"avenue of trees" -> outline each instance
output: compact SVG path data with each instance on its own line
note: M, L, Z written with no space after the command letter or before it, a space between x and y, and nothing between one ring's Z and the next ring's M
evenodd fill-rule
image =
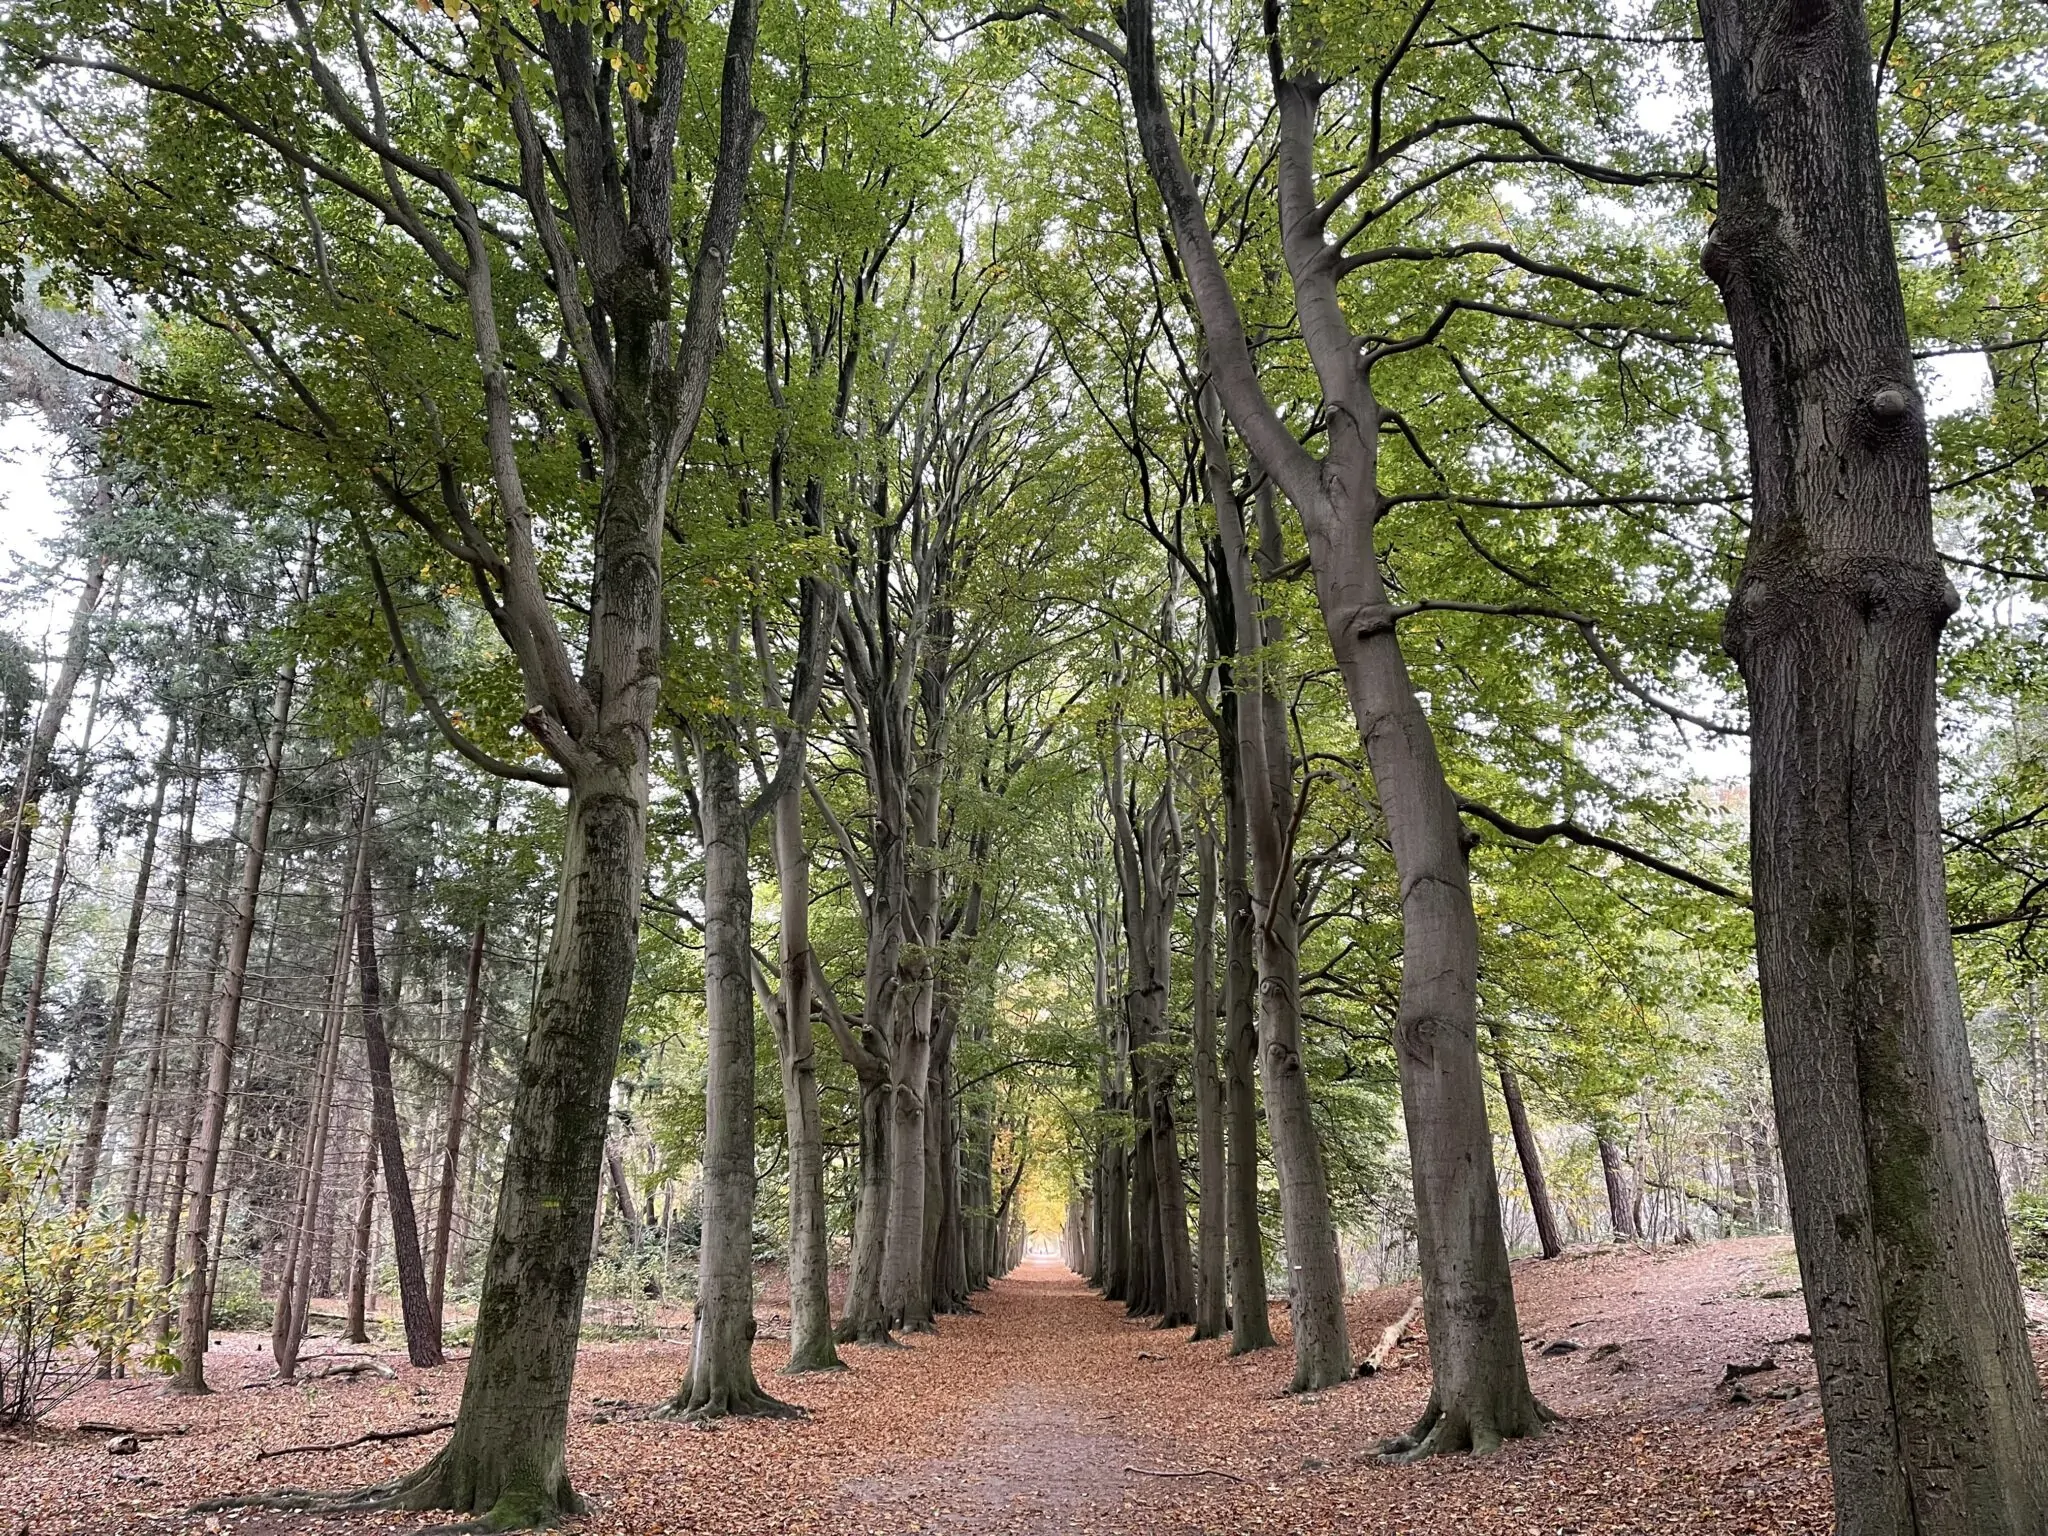
M1526 1374L1510 1258L1785 1229L1797 1242L1842 1531L1857 1536L2035 1536L2048 1527L2048 1439L2019 1280L2048 1272L2048 1079L2041 1047L2048 884L2048 408L2045 404L2048 18L2011 2L1428 0L909 8L811 0L0 2L0 388L51 467L62 527L18 546L0 627L0 1207L83 1235L105 1363L204 1393L211 1332L265 1327L286 1380L314 1327L397 1328L417 1367L469 1350L447 1446L391 1485L279 1503L456 1511L516 1529L576 1510L563 1456L579 1336L687 1317L691 1361L662 1412L684 1420L788 1412L755 1364L757 1265L787 1271L790 1372L860 1367L860 1348L947 1324L1039 1234L1130 1314L1263 1350L1283 1301L1298 1392L1352 1377L1346 1289L1419 1274L1433 1381L1389 1457L1487 1452L1548 1422Z

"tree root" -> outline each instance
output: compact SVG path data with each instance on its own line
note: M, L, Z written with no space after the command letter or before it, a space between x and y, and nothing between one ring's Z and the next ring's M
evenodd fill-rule
M700 1396L686 1387L665 1405L651 1413L649 1418L672 1419L700 1428L722 1418L797 1419L807 1417L807 1411L799 1406L776 1399L755 1385L719 1386Z
M337 1442L293 1445L272 1449L258 1449L257 1461L296 1454L322 1453L348 1449L362 1444L387 1442L418 1437L454 1428L455 1420L443 1420L385 1431L370 1431L351 1439Z
M821 1358L799 1360L793 1357L778 1373L786 1376L847 1371L850 1367L833 1352Z
M849 1319L841 1323L834 1333L834 1343L842 1345L862 1345L874 1347L900 1347L900 1343L893 1335L887 1324L879 1321L860 1322Z
M1483 1457L1499 1449L1506 1439L1534 1436L1559 1416L1530 1395L1512 1423L1504 1426L1493 1413L1477 1413L1460 1404L1445 1412L1433 1392L1425 1411L1408 1433L1381 1442L1377 1454L1392 1464L1410 1465L1434 1456L1467 1453Z
M388 1511L423 1512L476 1510L473 1498L458 1498L451 1466L445 1449L414 1472L387 1483L337 1492L291 1489L203 1501L191 1507L191 1513L200 1514L239 1509L253 1509L316 1514L343 1514ZM555 1496L525 1485L506 1488L474 1519L434 1528L450 1532L495 1532L546 1529L586 1508L564 1477Z

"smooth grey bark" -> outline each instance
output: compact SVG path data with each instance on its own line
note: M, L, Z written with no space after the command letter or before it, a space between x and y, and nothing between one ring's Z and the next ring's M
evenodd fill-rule
M1751 860L1765 1031L1792 1217L1826 1420L1837 1530L1848 1536L2017 1536L2048 1529L2048 1432L1971 1063L1950 938L1941 829L1936 666L1941 629L1959 602L1934 547L1925 426L1899 282L1879 138L1868 19L1860 4L1703 0L1720 206L1701 260L1727 303L1748 429L1753 521L1723 637L1747 684L1752 724Z
M642 1242L642 1220L634 1202L623 1154L617 1140L608 1140L605 1150L605 1164L606 1176L612 1190L614 1207L622 1221L628 1252L638 1254Z
M941 945L938 866L941 800L949 722L946 684L954 618L946 595L952 559L944 538L930 556L929 592L932 612L915 675L918 710L925 722L924 740L915 749L915 768L906 801L909 844L901 919L904 929L890 1051L889 1206L882 1278L882 1304L892 1324L909 1332L928 1332L934 1327L930 1269L925 1250L926 1207L935 1194L927 1180L927 1124Z
M1135 1187L1143 1193L1133 1204L1133 1241L1146 1266L1145 1281L1133 1299L1134 1309L1159 1315L1161 1327L1188 1326L1195 1321L1195 1279L1189 1238L1184 1181L1173 1103L1172 1049L1166 1020L1171 988L1171 922L1179 894L1180 841L1170 761L1152 805L1140 821L1135 801L1126 786L1120 741L1113 751L1107 785L1116 850L1127 964L1125 1010L1130 1037L1142 1175Z
M671 1412L699 1419L787 1411L761 1389L753 1369L752 1234L756 1192L754 1153L755 1025L751 941L753 894L749 854L749 820L739 785L739 741L729 717L706 722L698 746L699 810L704 856L704 972L707 1048L706 1118L699 1203L701 1218L700 1261L689 1379L670 1404Z
M779 997L771 1015L776 1029L789 1156L789 1284L791 1303L789 1373L843 1368L834 1344L830 1305L822 1118L818 1090L813 1020L813 960L809 937L810 863L803 831L802 801L794 792L782 796L774 808L772 824L779 899Z
M227 927L218 994L212 998L204 1093L188 1174L188 1204L182 1249L184 1295L180 1310L176 1391L187 1393L207 1393L203 1361L209 1337L208 1294L209 1259L215 1183L227 1114L246 977L297 676L295 657L279 669L271 694L268 731L253 797L237 895ZM297 586L301 597L311 590L315 545L310 535Z
M1278 212L1296 319L1316 372L1327 431L1321 459L1306 450L1264 392L1235 298L1159 79L1150 0L1128 0L1119 15L1127 46L1121 55L1143 157L1168 217L1220 403L1252 454L1301 515L1327 636L1347 690L1388 832L1401 892L1404 958L1395 1034L1409 1144L1433 1381L1430 1401L1412 1432L1388 1446L1411 1457L1469 1448L1483 1451L1540 1429L1545 1417L1527 1383L1502 1224L1477 1043L1477 931L1458 809L1401 650L1375 543L1379 406L1370 383L1371 356L1350 326L1338 289L1342 254L1324 233L1336 203L1322 202L1314 160L1322 82L1307 72L1288 74L1276 6L1267 12L1277 137ZM1268 1074L1268 1126L1281 1124ZM1287 1071L1268 1046L1262 1059Z
M1235 622L1238 771L1243 788L1252 868L1251 900L1257 964L1259 1067L1280 1191L1295 1359L1293 1391L1316 1390L1349 1378L1353 1368L1343 1308L1344 1285L1326 1176L1301 1055L1298 894L1289 830L1294 816L1294 762L1281 703L1262 654L1283 637L1254 586L1247 534L1220 425L1204 412L1204 472L1216 515ZM1270 495L1259 495L1259 573L1269 579L1285 560Z
M1226 1251L1226 1183L1223 1090L1217 1051L1218 1000L1214 983L1215 929L1217 898L1217 854L1214 830L1204 821L1195 832L1197 882L1194 915L1192 1026L1193 1085L1196 1109L1199 1198L1196 1249L1196 1298L1193 1337L1197 1340L1220 1337L1225 1330L1227 1302Z
M165 740L154 767L155 786L145 822L121 953L117 963L116 982L91 1101L73 1172L73 1205L80 1210L91 1208L121 1058L142 934L147 921L151 882L154 875L161 827L180 731L179 721L174 717L166 728Z
M1225 790L1225 832L1223 874L1225 949L1223 1008L1225 1063L1226 1171L1232 1355L1277 1346L1269 1314L1258 1178L1257 1034L1254 923L1249 870L1249 838L1237 740L1242 718L1233 680L1228 677L1219 715L1225 726L1219 734L1220 774Z

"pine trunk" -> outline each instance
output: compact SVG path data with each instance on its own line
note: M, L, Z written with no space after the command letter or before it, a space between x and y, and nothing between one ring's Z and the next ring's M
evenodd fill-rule
M122 949L117 967L116 983L91 1102L74 1169L73 1204L80 1210L91 1208L123 1048L125 1028L142 934L148 915L148 900L179 729L175 717L166 729L164 745L155 764L155 786L144 828Z
M13 1140L20 1135L20 1124L33 1074L34 1059L51 953L67 888L71 845L90 762L93 737L105 674L96 672L84 718L78 764L66 797L59 824L49 888L23 1008L21 1040L7 1116L6 1139ZM0 980L5 978L6 966L0 962Z
M183 1256L185 1290L180 1313L176 1391L205 1393L204 1357L209 1334L208 1297L209 1259L216 1177L228 1110L238 1031L272 818L281 777L287 730L296 682L295 659L278 672L270 704L268 733L253 799L237 898L228 927L218 995L213 998L203 1100L191 1156ZM299 584L301 592L310 588L313 556L310 541Z
M429 1287L429 1306L436 1318L445 1318L446 1279L464 1137L467 1124L471 1077L484 1008L483 974L489 923L480 919L473 930L467 956L463 1010L449 1098L437 1196ZM496 817L494 812L491 830L495 833Z
M361 1017L372 1097L373 1131L380 1155L409 1361L414 1367L429 1368L443 1364L440 1318L429 1304L428 1283L419 1243L415 1210L396 1106L389 1041L384 1026L370 862L366 853L360 857L354 896L354 922ZM373 769L359 835L366 849L372 835Z
M9 972L20 920L36 810L47 783L51 757L77 685L88 660L92 622L105 588L109 567L105 556L89 551L85 577L68 630L65 653L51 684L21 762L0 844L0 875L4 875L4 896L0 896L0 979ZM102 500L110 494L105 477L99 483Z
M1564 1246L1541 1160L1540 1152L1516 1074L1500 1051L1498 1028L1493 1033L1499 1084L1522 1170L1542 1255L1546 1260L1563 1254Z
M1613 1238L1617 1242L1634 1242L1639 1236L1634 1211L1634 1195L1620 1148L1610 1135L1603 1131L1596 1133L1596 1143L1602 1167L1604 1184L1608 1201Z

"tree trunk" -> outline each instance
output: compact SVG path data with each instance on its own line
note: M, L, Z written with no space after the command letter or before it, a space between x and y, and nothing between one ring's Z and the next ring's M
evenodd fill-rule
M368 846L373 835L373 813L376 778L373 756L359 836L366 851L360 854L354 895L356 947L361 1016L372 1098L373 1133L380 1152L409 1362L418 1369L443 1364L440 1318L430 1305L426 1273L419 1244L415 1210L396 1107L389 1041L385 1030L376 943L376 925Z
M191 1165L194 1138L199 1119L201 1091L207 1069L212 1017L210 1009L223 952L235 876L233 837L224 840L221 871L212 903L216 916L207 947L209 957L203 981L192 997L197 1003L192 1039L178 1100L179 1120L174 1149L166 1164L160 1205L163 1217L158 1274L166 1295L174 1295L187 1200L195 1175ZM229 825L238 829L247 806L250 777L245 767L239 778L234 814ZM167 1305L159 1317L156 1334L158 1345L168 1345L175 1319ZM165 1007L177 1006L174 993L165 999Z
M1547 1259L1561 1256L1564 1247L1542 1164L1539 1149L1517 1078L1500 1047L1500 1033L1497 1026L1490 1026L1501 1091L1522 1170L1543 1257Z
M1214 941L1217 881L1215 833L1205 823L1196 833L1198 881L1194 926L1192 1041L1198 1153L1197 1288L1193 1337L1198 1340L1222 1336L1227 1305L1225 1194L1226 1190L1223 1091L1217 1056L1217 1002L1214 984Z
M67 793L59 825L49 889L24 1003L21 1040L7 1116L6 1140L19 1137L21 1119L32 1077L36 1045L52 947L61 915L68 877L71 844L88 771L94 731L104 682L104 672L96 672L88 700L81 735L78 767ZM4 981L7 967L0 961L0 981ZM113 607L118 610L118 597L114 598Z
M464 1135L467 1124L472 1067L484 1009L483 975L488 931L487 920L479 920L473 930L467 956L463 1011L449 1099L436 1205L428 1304L436 1319L445 1317L445 1286ZM497 816L495 804L490 830L495 833Z
M1752 866L1764 1023L1792 1217L1825 1411L1837 1525L1843 1536L2018 1536L2048 1529L2048 1433L1974 1078L1954 966L1942 857L1936 681L1939 634L1957 602L1934 547L1925 435L1886 204L1867 18L1860 5L1788 7L1775 0L1703 0L1720 188L1719 218L1702 258L1728 305L1749 434L1753 523L1724 638L1748 686L1752 718Z
M689 1381L671 1402L672 1411L697 1420L783 1410L759 1385L750 1358L754 1339L753 1286L755 1031L751 969L752 887L747 819L739 788L739 746L730 720L709 721L698 753L701 817L704 852L704 967L707 1047L705 1132L702 1158L700 1266Z
M1300 513L1326 631L1348 694L1387 829L1401 894L1404 959L1395 1034L1409 1142L1433 1379L1431 1400L1413 1433L1388 1447L1416 1456L1466 1448L1490 1450L1504 1438L1536 1433L1545 1418L1527 1384L1500 1211L1477 1043L1477 931L1458 809L1402 652L1375 542L1380 407L1370 384L1371 350L1353 329L1338 287L1342 268L1318 208L1317 111L1326 87L1313 77L1287 76L1277 40L1272 85L1276 114L1278 223L1303 342L1316 373L1327 430L1323 458L1307 451L1262 388L1243 322L1159 79L1150 0L1127 0L1120 14L1128 45L1123 58L1143 155L1172 227L1189 294L1199 314L1214 389L1248 447ZM1293 1109L1276 1102L1269 1070L1266 1103L1284 1190L1291 1179L1280 1150ZM1265 1040L1266 1061L1284 1084L1299 1068L1282 1056ZM1260 839L1264 797L1248 785L1255 839ZM1290 1264L1300 1263L1294 1213L1286 1210ZM1261 897L1288 892L1261 879ZM1228 478L1228 457L1206 452ZM1248 720L1243 736L1258 743L1261 734Z
M1613 1239L1617 1242L1633 1242L1640 1236L1635 1218L1634 1193L1619 1146L1605 1130L1596 1130L1596 1143L1602 1166L1604 1183L1608 1201Z
M315 1233L324 1194L329 1128L339 1069L355 908L345 890L338 905L337 932L309 1126L302 1148L302 1163L294 1221L286 1248L273 1315L272 1346L279 1379L293 1378L310 1305ZM366 851L359 836L355 862L361 863ZM361 874L351 870L351 889Z
M642 1227L640 1215L635 1206L622 1152L615 1139L607 1142L605 1153L606 1172L613 1191L615 1208L620 1216L629 1253L638 1255L642 1242Z
M1234 688L1222 701L1227 740L1220 739L1226 818L1223 882L1225 941L1223 1016L1225 1040L1226 1183L1232 1355L1276 1346L1269 1315L1258 1179L1257 1030L1255 1007L1254 918L1250 891L1248 834L1236 734L1241 719Z
M1112 756L1108 790L1116 841L1128 970L1125 1016L1130 1034L1141 1178L1134 1182L1133 1245L1144 1260L1144 1285L1132 1296L1133 1311L1159 1315L1161 1328L1188 1325L1194 1322L1195 1288L1173 1096L1167 1014L1171 988L1171 920L1178 892L1180 845L1169 766L1153 806L1139 826L1133 803L1127 803L1120 745Z
M809 929L810 867L803 832L802 802L793 791L783 795L773 809L773 835L779 897L779 1006L774 1015L789 1154L789 1284L791 1303L789 1374L843 1368L834 1345L830 1307L822 1119L817 1085Z
M345 1338L348 1343L368 1344L368 1304L378 1162L378 1149L374 1133L366 1128L362 1169L357 1186L348 1258Z
M236 903L228 929L218 995L213 1000L204 1100L191 1159L183 1258L186 1276L179 1332L179 1366L174 1389L186 1393L205 1393L204 1359L209 1327L207 1284L215 1182L227 1114L239 1024L271 822L279 786L297 668L295 657L279 670L273 689L264 754L255 790ZM298 585L301 593L310 590L314 550L310 538Z
M886 1069L857 1072L859 1095L859 1182L845 1312L835 1336L840 1343L890 1343L889 1321L881 1297L881 1278L886 1240L890 1182L890 1168L887 1148L891 1097Z
M35 811L46 786L51 756L78 682L87 664L93 619L105 588L110 563L103 554L88 550L85 579L69 627L64 656L44 702L21 763L0 844L0 875L4 875L4 896L0 896L0 978L4 978L10 967L21 915ZM111 495L104 475L99 482L99 496L103 501Z
M930 1057L933 978L921 924L917 958L911 960L897 995L897 1016L890 1056L890 1095L888 1129L889 1201L882 1279L883 1308L891 1324L909 1332L928 1332L932 1327L926 1270L923 1261L924 1212L926 1195L925 1162L926 1082Z
M73 1205L80 1210L91 1208L121 1054L142 932L148 918L148 897L156 859L160 831L179 731L175 716L167 726L164 744L155 764L155 784L150 809L145 822L123 945L117 968L115 988L91 1102L74 1169Z
M1724 1126L1723 1137L1732 1199L1731 1224L1737 1227L1756 1227L1760 1225L1756 1212L1755 1188L1750 1174L1749 1155L1745 1130L1739 1123L1731 1120Z
M1778 1206L1776 1164L1768 1126L1760 1119L1749 1123L1749 1145L1759 1224L1767 1228L1775 1228L1781 1224Z
M1326 1176L1301 1055L1297 891L1287 832L1294 811L1293 760L1280 700L1256 659L1238 673L1238 746L1253 872L1252 902L1257 960L1260 1070L1281 1200L1296 1360L1291 1391L1314 1391L1350 1378L1353 1369L1343 1309L1343 1280ZM1253 586L1244 522L1218 432L1212 428L1207 481L1217 514L1238 631L1235 654L1252 659L1280 638L1277 619L1265 613ZM1279 529L1269 493L1260 494L1260 568L1269 576L1283 563Z

